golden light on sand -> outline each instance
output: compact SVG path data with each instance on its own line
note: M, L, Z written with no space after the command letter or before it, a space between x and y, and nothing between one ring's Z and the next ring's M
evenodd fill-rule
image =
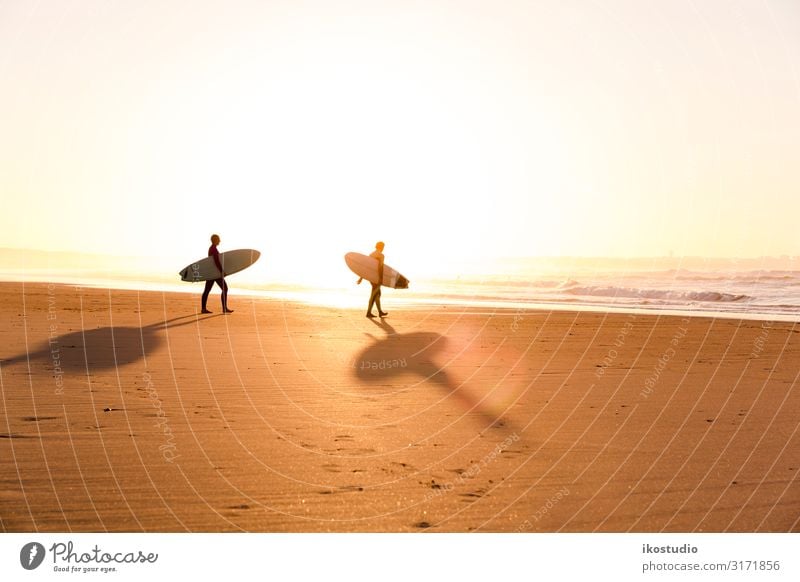
M787 0L660 2L269 0L140 2L9 0L0 3L0 348L0 530L11 532L109 532L160 532L628 532L618 556L597 542L565 543L565 559L538 546L557 579L577 563L590 574L668 570L667 566L760 564L758 571L779 570L774 535L758 547L749 537L718 544L706 534L800 531L800 334L800 259L798 175L800 164L800 4ZM307 546L294 561L274 535L273 546L201 553L193 542L153 548L183 577L191 566L211 573L216 558L225 577L250 565L267 575L282 559L295 579L308 563L349 580L388 572L407 577L397 556L412 555L424 578L503 577L538 549L511 535L470 555L459 540L451 557L427 547L438 571L391 542L387 560L359 545L353 560L320 537L328 554ZM679 563L648 549L659 533L704 534L679 542L699 555ZM32 568L39 544L12 535L9 568ZM231 294L207 255L212 233L221 236L219 252L241 249L221 264ZM347 252L371 253L377 241L394 273ZM630 531L646 535L641 554L631 541ZM88 561L76 550L72 573Z

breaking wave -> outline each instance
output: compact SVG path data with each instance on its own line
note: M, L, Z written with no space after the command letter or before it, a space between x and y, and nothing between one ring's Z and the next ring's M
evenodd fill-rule
M690 302L723 302L728 303L751 301L751 297L747 295L712 291L685 291L631 288L632 287L600 286L584 286L577 285L562 289L562 292L577 296L647 300L667 301L680 304Z

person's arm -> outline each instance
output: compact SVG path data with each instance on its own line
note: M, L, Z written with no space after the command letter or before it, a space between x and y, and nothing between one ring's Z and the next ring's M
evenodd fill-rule
M384 261L383 257L382 256L381 258L378 259L378 284L381 285L383 284Z
M221 274L221 277L225 278L225 274L219 258L219 252L215 249L212 256L213 256L215 264Z

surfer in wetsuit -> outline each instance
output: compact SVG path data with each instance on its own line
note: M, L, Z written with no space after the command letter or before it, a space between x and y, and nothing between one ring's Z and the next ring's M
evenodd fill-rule
M381 292L381 283L371 283L372 288L366 317L371 318L377 317L372 312L373 304L377 306L380 318L389 314L386 312L382 311L380 302ZM385 244L380 241L376 243L375 250L369 256L378 260L378 280L382 282L383 278L384 258L383 251ZM358 284L362 283L363 278L359 278Z
M207 309L207 300L215 281L222 291L221 298L223 313L231 313L234 311L227 308L227 302L228 286L224 279L225 275L219 256L219 252L217 247L220 242L220 237L216 234L211 235L211 245L208 251L208 256L213 258L215 264L221 273L221 277L215 280L210 280L206 281L201 303L202 307L201 313L206 314L213 313Z

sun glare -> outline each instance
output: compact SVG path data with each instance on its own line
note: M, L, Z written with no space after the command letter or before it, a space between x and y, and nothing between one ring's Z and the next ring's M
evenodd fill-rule
M797 165L798 150L786 141L800 121L796 103L785 97L786 56L773 37L758 39L776 74L753 84L762 74L739 42L720 40L727 52L709 51L702 38L674 51L675 39L654 25L647 10L630 14L636 25L622 27L601 11L585 10L577 20L572 8L558 4L434 11L410 5L391 9L374 5L356 14L324 2L313 13L269 4L223 15L201 3L187 25L184 13L165 7L145 44L135 42L135 31L151 18L150 9L132 6L117 21L101 10L87 19L67 8L60 17L36 14L49 23L27 33L22 15L8 15L23 34L0 34L0 50L17 56L6 61L7 90L0 95L4 131L0 139L0 182L8 208L0 246L149 257L172 261L176 270L205 252L211 232L223 235L222 249L255 248L264 253L264 278L310 284L334 281L347 251L369 252L377 240L387 241L387 259L409 275L459 275L457 264L515 256L658 256L670 253L706 256L751 256L798 253L792 220L798 203L787 168ZM701 66L721 73L702 84L693 76ZM688 68L683 54L697 54L703 62ZM630 32L652 29L653 42ZM746 87L753 95L729 91L731 86Z

